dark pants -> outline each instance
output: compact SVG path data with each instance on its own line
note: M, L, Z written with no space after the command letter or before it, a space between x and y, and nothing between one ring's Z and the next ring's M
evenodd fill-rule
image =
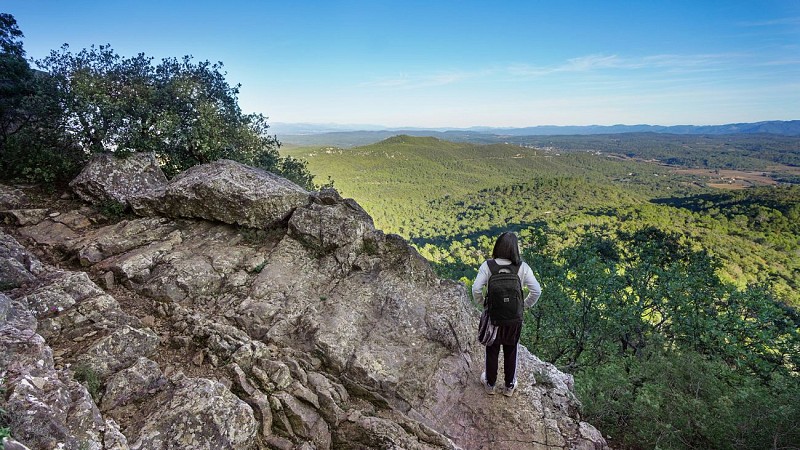
M498 365L500 349L502 347L504 359L504 380L507 387L514 382L516 370L517 354L517 345L519 338L521 329L521 325L501 326L498 330L498 335L494 343L490 346L486 346L486 358L485 369L487 382L491 385L495 385L497 378Z

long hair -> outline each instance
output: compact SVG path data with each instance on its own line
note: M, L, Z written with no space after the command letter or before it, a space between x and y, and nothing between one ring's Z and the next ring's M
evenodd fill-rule
M510 260L514 265L520 265L522 261L519 250L518 239L515 233L511 232L503 232L498 238L494 246L492 254L492 258L501 258Z

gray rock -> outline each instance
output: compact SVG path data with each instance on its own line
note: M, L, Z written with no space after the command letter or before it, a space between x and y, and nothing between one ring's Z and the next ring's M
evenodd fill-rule
M49 210L47 209L19 209L0 212L0 217L2 217L5 223L21 226L26 226L36 224L47 218Z
M30 320L16 320L25 315L33 319L25 303L12 301L7 319L0 327L0 348L5 349L0 354L0 367L5 368L3 373L5 393L2 406L9 420L9 427L16 439L32 449L66 448L76 450L80 448L101 449L103 423L99 411L85 388L74 380L70 374L56 369L53 362L53 352L40 335L36 334ZM15 315L17 319L8 319Z
M1 231L0 232L0 291L4 291L9 289L18 287L25 284L33 283L39 275L43 275L45 270L43 265L36 257L32 255L15 239L11 236Z
M103 290L90 280L86 273L80 272L59 272L52 279L50 283L39 288L24 298L30 308L39 319L62 312L71 307L82 300L104 294Z
M359 209L354 209L345 203L341 202L331 205L314 203L306 207L299 207L292 216L289 222L289 233L293 237L320 254L324 254L334 252L338 249L344 249L337 256L340 260L352 263L359 252L376 252L377 248L364 248L364 236L368 233L375 231L371 217Z
M226 448L244 449L253 448L257 427L252 408L229 391L224 385L207 379L182 377L175 381L175 386L153 400L155 407L152 414L146 417L143 423L137 425L136 429L129 427L128 435L136 438L130 449L164 449L171 448L207 450Z
M20 189L1 184L0 185L0 210L12 209L21 207L27 204L29 201L26 194Z
M70 184L73 191L86 202L99 205L112 201L123 205L127 205L129 198L149 190L163 188L167 181L166 177L157 162L154 154L148 153L135 153L125 157L121 158L111 154L101 154L94 157Z
M175 177L163 190L144 193L131 201L134 211L141 215L159 214L169 217L199 218L255 228L267 228L287 218L295 208L309 203L309 193L292 182L266 171L248 166L229 160L220 160L214 162L193 167Z
M2 441L2 448L5 450L30 450L30 448L21 443L14 439L9 437L5 437Z
M104 450L129 450L129 446L125 435L121 431L118 424L112 419L106 419L105 430L103 438Z
M91 226L91 221L82 213L78 211L71 211L65 214L60 214L57 216L52 218L53 221L63 224L67 226L72 230L81 230L87 228Z
M282 406L282 410L285 414L291 427L291 434L298 436L301 440L312 442L315 448L320 449L327 449L331 448L331 435L327 424L320 415L317 408L306 402L302 401L287 393L282 392L275 395L280 401Z
M101 406L102 411L107 411L117 407L136 402L151 395L159 390L166 381L156 362L141 356L135 364L112 375L107 382Z
M49 219L40 222L34 225L27 226L20 229L20 234L41 244L49 246L58 246L78 237L78 234L66 225Z
M149 329L137 329L126 325L119 328L109 335L97 340L77 358L76 365L85 367L97 374L99 378L104 379L115 372L131 366L142 356L147 357L152 356L159 342L159 337Z

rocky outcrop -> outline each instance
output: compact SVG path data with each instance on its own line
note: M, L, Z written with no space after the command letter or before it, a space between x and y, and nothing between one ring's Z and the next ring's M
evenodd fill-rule
M196 206L136 208L142 217L72 229L74 236L54 244L47 232L65 235L47 213L40 222L8 226L0 236L0 262L5 295L0 298L0 345L7 393L4 403L14 437L31 448L170 448L277 448L281 449L376 448L432 449L607 448L604 439L592 426L581 421L570 377L522 349L519 353L519 386L513 398L485 396L478 381L483 364L483 349L475 340L478 315L462 285L436 277L428 263L401 238L376 230L368 213L333 190L310 194L287 185L287 199L261 202L260 196L280 196L261 192L262 172L227 162L196 168L182 201ZM14 237L58 257L68 267L58 268L41 262ZM241 209L234 211L222 201L226 195L234 195ZM220 177L241 181L235 186L219 184ZM82 211L89 223L95 223L92 211ZM211 198L216 206L201 206Z
M92 160L70 184L73 191L86 202L97 204L112 202L127 205L130 198L148 191L162 188L167 183L167 179L157 162L155 155L151 153L135 153L123 158L116 157L109 153L96 155Z
M288 217L295 208L309 203L309 193L290 181L263 170L251 167L229 160L221 160L208 164L195 166L178 175L163 188L144 191L130 201L136 213L143 215L158 214L173 217L197 218L257 228L269 228Z

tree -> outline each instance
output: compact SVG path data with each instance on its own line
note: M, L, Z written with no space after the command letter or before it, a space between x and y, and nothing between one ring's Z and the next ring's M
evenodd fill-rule
M33 75L26 60L21 39L24 35L19 29L13 16L5 13L0 13L0 152L5 148L8 138L24 127L30 119L29 115L23 108L24 101L34 93L32 81Z
M23 34L19 28L13 15L5 13L0 13L0 51L4 54L11 54L24 57L24 52L21 40Z
M35 64L46 73L36 78L36 88L26 108L17 107L17 111L30 111L30 117L36 118L37 126L8 153L7 166L0 169L6 177L43 181L68 176L93 153L112 152L121 155L137 151L154 152L166 174L170 177L194 165L225 158L256 166L283 175L307 189L314 189L313 177L303 162L290 158L283 158L277 153L280 144L275 136L269 134L265 116L258 114L244 114L238 104L239 85L232 86L226 81L222 63L195 62L191 56L164 59L158 64L142 53L132 57L121 57L108 45L92 46L74 54L66 44ZM47 169L52 156L67 170ZM6 35L13 37L21 36L13 21ZM9 48L15 49L14 42L11 38ZM59 156L57 149L70 157Z

